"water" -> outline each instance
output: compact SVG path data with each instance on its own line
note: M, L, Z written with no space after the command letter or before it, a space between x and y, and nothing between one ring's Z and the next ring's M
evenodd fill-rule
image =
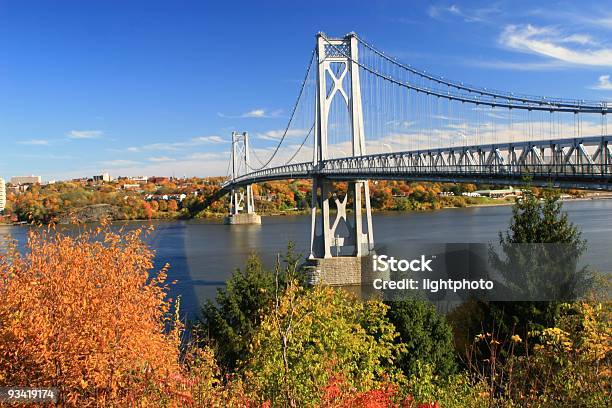
M166 263L170 263L169 280L179 281L172 289L172 296L182 295L182 309L188 318L192 318L198 314L201 302L214 297L217 289L223 285L233 270L244 265L249 253L258 252L268 266L272 266L277 253L283 253L289 240L294 241L298 252L308 254L310 234L310 215L297 216L263 217L262 225L223 225L217 220L162 221L127 223L129 229L144 224L153 224L157 230L147 239L156 251L156 264L158 268ZM373 218L374 238L377 245L408 245L412 243L493 242L498 241L498 231L506 229L511 215L511 206L496 206L407 213L376 213ZM588 242L587 263L599 271L612 272L611 242L612 230L612 200L566 201L564 208L571 220L579 226ZM0 236L9 234L22 245L26 241L27 227L0 227Z

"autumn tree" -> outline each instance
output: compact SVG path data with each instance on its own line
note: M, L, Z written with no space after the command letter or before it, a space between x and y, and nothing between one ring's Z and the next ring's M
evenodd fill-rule
M168 203L167 210L171 212L176 212L178 209L178 205L176 201L177 200L171 199L167 201L169 202Z
M43 232L36 230L30 232L25 254L20 255L14 248L0 258L0 385L59 387L60 402L65 406L125 406L150 400L152 390L158 390L160 394L170 386L179 372L179 336L181 327L172 313L171 300L167 298L166 270L153 272L153 253L141 240L142 230L117 234L103 227L72 237L51 230Z
M255 253L248 258L245 268L235 270L224 288L217 289L216 301L207 300L202 308L202 319L193 329L194 337L203 340L215 349L217 358L223 369L227 371L235 369L240 361L244 361L248 359L252 338L260 324L263 317L273 301L275 294L275 277L273 272L265 268L261 260ZM283 265L279 275L280 285L284 287L289 280L296 279L304 280L302 273L298 269L298 263L300 256L294 252L293 244L289 243L287 251L282 261Z
M252 341L249 359L244 362L245 376L261 402L268 400L275 406L294 406L315 405L323 395L323 389L334 373L343 376L351 387L359 391L366 391L386 384L386 380L395 376L394 361L399 348L393 343L397 334L385 315L387 307L379 301L361 302L343 290L337 290L327 287L316 287L311 290L305 290L293 283L275 299L274 308L266 314Z

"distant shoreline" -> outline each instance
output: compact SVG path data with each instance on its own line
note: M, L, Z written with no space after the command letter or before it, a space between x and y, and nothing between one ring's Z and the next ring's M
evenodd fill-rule
M373 213L418 213L433 212L441 210L490 207L505 206L510 206L514 204L514 201L499 200L501 202L474 204L468 204L464 207L454 206L446 206L436 209L408 210L382 210L372 209ZM221 220L227 215L223 213L208 213L204 216L191 218L171 217L165 217L146 219L120 219L112 220L111 223L132 222L161 221L196 220ZM303 210L290 210L282 212L276 212L272 213L264 212L258 212L259 215L267 217L278 217L304 215L311 214L308 208ZM584 201L612 200L612 194L598 197L563 198L559 200L565 203L569 202ZM0 222L0 226L30 226L34 224L24 222L12 223L8 222ZM84 222L81 224L94 224L100 221L92 221ZM55 224L58 225L70 225L68 224Z

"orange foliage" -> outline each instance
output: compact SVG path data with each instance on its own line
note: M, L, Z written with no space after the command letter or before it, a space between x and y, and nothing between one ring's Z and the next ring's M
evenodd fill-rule
M171 316L171 302L166 296L166 268L152 274L153 254L141 240L142 230L119 234L113 233L106 226L72 237L63 235L53 230L30 232L25 255L21 256L13 249L6 255L0 256L0 386L59 386L60 402L65 406L125 406L148 400L152 389L159 390L158 396L168 391L180 376L179 351L181 326L175 316Z

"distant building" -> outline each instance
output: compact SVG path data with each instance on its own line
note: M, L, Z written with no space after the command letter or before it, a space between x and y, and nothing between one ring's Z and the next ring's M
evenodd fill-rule
M187 195L183 193L179 193L181 194L149 194L145 196L145 200L148 201L160 201L177 200L181 203L187 196Z
M93 181L96 182L110 182L111 180L109 173L103 173L100 175L94 175L93 177Z
M135 177L130 177L131 180L137 182L142 183L146 183L148 180L148 176L133 176Z
M41 176L37 176L31 175L29 176L12 176L10 182L14 185L18 185L37 184L41 184Z
M507 189L489 190L480 190L476 191L479 195L488 197L493 198L501 198L509 196L518 196L522 195L522 191L515 189L511 186Z
M3 178L0 178L0 212L4 211L6 204L6 186L5 182Z

